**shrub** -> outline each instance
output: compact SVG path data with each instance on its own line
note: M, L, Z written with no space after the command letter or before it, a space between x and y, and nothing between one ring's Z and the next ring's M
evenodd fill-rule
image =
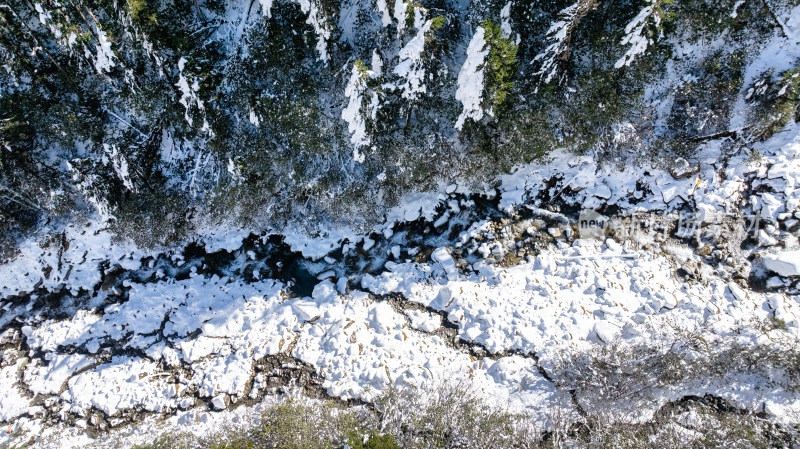
M151 9L148 4L147 0L127 0L126 4L132 19L136 22L145 25L153 25L157 24L157 15Z
M367 438L363 438L356 432L351 432L348 437L348 447L351 449L400 449L401 447L397 442L395 437L390 434L385 434L381 435L373 432Z
M405 448L413 448L490 447L494 448L513 447L521 447L528 434L518 431L526 425L524 416L512 413L489 404L463 383L454 380L441 382L431 387L421 389L412 387L391 388L376 401L375 407L381 423L381 428L396 436L398 443Z

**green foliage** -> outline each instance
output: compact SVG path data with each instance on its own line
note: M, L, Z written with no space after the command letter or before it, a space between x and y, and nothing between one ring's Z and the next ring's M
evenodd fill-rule
M780 33L770 12L788 11L797 0L739 3L736 17L730 17L737 0L720 0L710 9L708 0L670 0L610 2L584 1L562 55L564 84L544 87L533 81L534 57L544 49L547 30L568 2L511 2L513 31L524 37L518 47L490 20L483 21L488 52L484 65L483 105L496 119L454 132L453 125L462 105L453 97L460 55L473 26L506 3L489 1L462 11L460 3L407 1L405 42L423 5L431 22L423 54L425 93L410 103L385 86L393 81L389 59L384 76L366 77L368 66L359 60L355 65L380 103L376 116L367 118L371 157L363 164L354 164L345 122L341 121L343 66L375 48L383 55L395 55L397 41L376 25L373 8L348 4L348 17L337 21L340 0L314 0L330 33L330 62L320 63L316 49L318 34L296 2L274 2L271 17L236 29L226 22L226 1L95 0L88 2L43 2L48 24L36 24L39 15L28 1L12 0L0 12L0 86L0 179L49 213L66 213L95 197L119 218L112 229L156 243L178 239L192 229L191 220L235 216L252 225L322 213L338 215L357 210L351 218L362 222L406 193L434 187L440 181L457 177L476 184L559 147L582 151L611 147L616 124L632 125L643 145L619 149L620 156L646 147L648 157L690 148L687 138L725 129L731 105L740 100L742 67L758 52L763 38ZM753 113L745 125L760 139L780 130L797 110L797 80L792 74L770 75L749 101ZM624 70L610 70L617 58L625 25L648 3L655 10L647 31L650 38L667 36ZM724 36L726 46L696 65L694 56L677 64L688 78L660 92L673 41L718 42ZM5 201L2 205L4 229L35 229L38 209ZM102 163L104 144L115 145L126 158L137 193L123 189L111 165ZM113 70L99 74L93 66L98 26L108 33L115 56ZM176 77L178 59L187 59L183 72L204 107L190 106L191 125L186 123ZM638 100L648 87L666 99L660 105L673 105L670 113ZM227 160L235 161L237 176L227 176ZM109 114L113 111L132 124L132 129ZM255 18L259 4L244 4ZM260 120L254 124L247 119L252 112Z
M770 318L770 323L773 329L780 330L787 330L787 323L783 320L779 318L773 317Z
M488 18L481 23L486 33L484 38L489 51L483 64L484 74L484 100L487 108L491 109L496 116L501 115L507 105L506 101L509 93L514 85L513 80L517 71L517 46L508 37L503 37L501 27Z
M427 9L423 7L415 0L407 0L406 5L405 28L409 29L413 28L415 23L416 12L418 9L423 16L427 11Z
M656 0L653 4L653 15L659 19L656 22L654 31L651 37L657 37L656 34L660 34L666 25L673 23L678 18L678 13L671 7L676 4L676 0Z
M367 66L361 59L357 59L354 64L354 66L358 72L360 77L362 81L368 77L369 68Z
M524 417L491 405L473 391L467 383L452 380L441 382L423 389L406 386L398 388L388 388L375 404L383 428L395 436L400 447L408 448L451 448L455 447L498 448L525 447L536 444L534 439L528 440L529 435L517 431L518 425L524 421Z
M313 414L309 408L298 404L289 403L270 408L263 416L263 420L256 432L257 438L270 442L272 447L280 449L328 448L332 448L334 444L330 437L320 432L319 426L325 424L323 420Z
M250 440L245 437L237 437L230 440L211 443L206 449L255 449L256 447L254 442Z
M364 449L401 449L394 436L387 434L382 435L378 435L372 434L368 439L366 443L364 443Z
M502 158L497 164L504 169L508 170L518 161L531 162L545 155L558 146L559 144L554 135L546 104L542 104L535 107L522 107L515 109L513 113L508 113L506 119L500 123L500 132L503 139L495 139L494 143L497 147L497 152Z
M774 110L775 120L771 127L767 130L767 134L773 134L788 124L790 120L795 119L797 112L800 111L800 96L798 95L800 86L800 68L796 68L785 72L780 75L780 80L778 84L778 90Z
M148 0L126 0L126 5L130 15L135 22L149 26L154 25L158 22L156 13L152 11L148 3Z
M77 42L84 44L88 44L92 39L93 37L91 31L87 31L82 33L77 33L77 39L76 37Z
M353 430L346 433L347 437L347 442L350 449L401 449L401 447L394 436L390 434L379 434L372 430L366 438L357 430Z
M132 446L131 449L194 449L196 446L196 439L191 433L170 433L156 436L152 442L149 442Z
M259 424L252 428L238 431L226 431L203 442L205 447L216 449L249 449L260 448L283 449L339 449L345 441L351 441L353 448L376 449L381 448L392 449L392 446L369 445L373 434L364 446L358 446L362 440L356 436L363 435L362 426L352 412L332 403L306 405L291 401L270 407L264 411ZM386 440L378 439L376 445Z
M432 20L431 26L431 30L435 32L442 28L446 22L446 18L442 16L437 16L430 20Z
M614 71L594 71L580 77L576 82L576 92L570 96L568 105L565 112L568 125L564 127L568 137L579 151L588 150L602 140L609 131L609 125L622 119L636 97L624 91L624 86L618 82L618 78Z

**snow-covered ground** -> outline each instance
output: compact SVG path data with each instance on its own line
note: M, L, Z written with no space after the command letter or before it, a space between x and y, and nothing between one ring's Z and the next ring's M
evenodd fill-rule
M293 281L264 277L208 274L203 263L184 259L178 249L162 256L117 242L96 221L48 231L24 243L18 256L0 268L0 297L3 359L0 368L0 421L8 425L0 443L38 433L71 432L73 440L39 440L42 448L83 444L79 429L113 427L149 415L214 416L233 404L252 403L271 393L269 361L284 356L313 371L325 393L336 398L370 401L391 385L420 385L463 377L490 401L545 419L554 404L563 404L568 393L559 390L554 367L565 358L611 343L630 344L667 340L671 330L703 327L711 336L736 338L744 345L800 336L798 233L800 221L800 128L792 126L757 147L760 159L744 151L723 158L721 140L702 145L693 160L674 160L672 173L655 167L629 167L623 175L589 157L555 152L548 163L534 163L502 178L499 190L482 192L508 214L502 220L474 219L460 227L455 238L443 234L432 248L412 247L405 238L410 223L422 218L428 230L451 226L476 206L463 187L448 185L437 192L411 196L368 236L321 228L317 238L305 237L296 230L284 230L286 245L306 257L316 279L311 295L295 295ZM743 408L762 409L783 421L800 417L798 395L776 389L758 389L748 377L687 385L684 391L656 391L651 406L638 412L645 420L663 403L687 394L713 394ZM617 207L599 234L558 211L557 204L589 210ZM699 231L696 235L675 235L656 227L614 228L635 212L652 221L670 222L668 211L677 215L677 232ZM237 251L244 235L215 228L200 237L207 249ZM355 255L380 263L348 269L330 253L341 248L344 259ZM752 250L724 245L738 236L713 232L739 229L738 244L751 236ZM175 418L168 422L190 431L200 425L194 419ZM45 309L33 309L33 303L48 295L58 298ZM753 324L772 319L781 329L766 331ZM141 273L115 283L115 269ZM242 264L258 262L258 254L246 252ZM724 221L731 217L745 221L739 224Z

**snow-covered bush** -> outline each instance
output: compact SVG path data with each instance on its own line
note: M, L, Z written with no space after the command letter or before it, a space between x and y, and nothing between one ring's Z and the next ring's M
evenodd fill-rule
M779 321L772 320L762 323L754 323L752 327L763 332L765 342L754 343L749 339L745 345L733 335L726 337L716 337L702 326L690 329L678 327L667 327L664 338L635 344L612 343L568 358L555 364L554 375L565 388L575 392L588 415L603 416L607 412L621 414L631 413L632 418L639 416L635 411L651 408L653 403L659 403L660 398L673 396L699 383L712 390L724 385L735 384L738 376L747 376L766 386L795 391L800 387L794 380L800 373L800 343L783 330Z
M500 113L513 86L512 80L516 72L517 55L517 46L511 42L508 36L504 36L501 26L486 18L482 23L471 40L467 51L467 55L458 77L458 88L456 92L456 98L463 104L463 109L455 125L455 129L462 129L466 120L470 119L478 123L486 117L494 117Z
M148 203L148 198L183 197L178 203L196 220L240 219L251 224L287 219L312 222L305 214L337 215L358 209L357 220L393 204L405 193L426 189L459 175L476 184L558 147L603 154L628 153L628 147L609 148L620 125L629 124L637 133L629 156L653 157L687 148L692 140L727 131L736 116L736 128L752 130L749 139L765 138L790 120L793 88L782 90L777 79L772 97L744 99L755 74L769 69L769 60L781 63L775 75L793 67L796 6L792 1L746 2L723 0L711 8L705 0L617 2L582 0L561 3L494 0L490 2L433 4L410 0L300 0L243 2L230 0L51 2L9 0L0 9L0 182L25 200L0 199L3 212L15 217L14 233L48 214L60 215L76 209L95 210L110 218ZM376 74L350 87L354 60L361 59ZM140 211L154 216L140 220L167 229L193 223L166 222L156 217L163 204ZM759 57L766 47L786 49L788 58ZM382 74L369 60L377 54Z
M675 19L675 13L664 9L675 3L675 0L649 0L648 4L627 24L624 30L625 34L620 44L629 48L626 52L615 64L615 68L620 68L631 64L637 57L645 52L649 46L653 44L657 39L661 38L664 22L668 22Z
M563 67L564 62L568 60L572 43L573 36L581 21L589 12L597 7L597 0L579 0L560 11L557 20L552 23L546 34L546 48L534 57L532 62L538 64L539 68L534 74L541 77L541 81L546 84L555 81L560 84L566 79Z
M756 124L753 133L762 138L766 138L778 132L791 121L797 121L800 109L800 68L786 71L774 77L772 69L760 77L747 89L745 97L752 108L752 120Z
M517 45L513 43L508 35L503 31L499 25L488 19L481 24L485 32L484 39L489 50L484 62L484 101L493 115L498 116L507 106L508 97L514 85L513 81L517 72Z
M355 61L348 83L345 89L345 95L348 99L348 104L342 111L342 117L348 124L348 130L351 134L351 142L354 146L354 153L353 157L356 162L363 163L365 157L359 148L369 144L369 138L367 134L367 120L375 119L379 103L377 92L373 91L368 92L367 80L376 74L371 70L360 60Z

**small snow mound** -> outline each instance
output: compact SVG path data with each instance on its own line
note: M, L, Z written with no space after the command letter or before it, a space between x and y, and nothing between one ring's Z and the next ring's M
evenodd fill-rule
M451 270L455 268L455 263L452 257L446 248L437 248L431 255L432 259L440 264L447 271Z
M606 322L597 322L594 326L595 333L596 333L599 339L605 343L612 343L620 332L620 328L610 323Z
M310 301L298 301L292 304L292 308L297 317L304 321L312 321L320 316L320 311L316 304Z
M787 251L777 254L770 254L763 256L764 264L767 269L780 275L785 277L794 276L800 276L800 250L796 250L792 251Z

